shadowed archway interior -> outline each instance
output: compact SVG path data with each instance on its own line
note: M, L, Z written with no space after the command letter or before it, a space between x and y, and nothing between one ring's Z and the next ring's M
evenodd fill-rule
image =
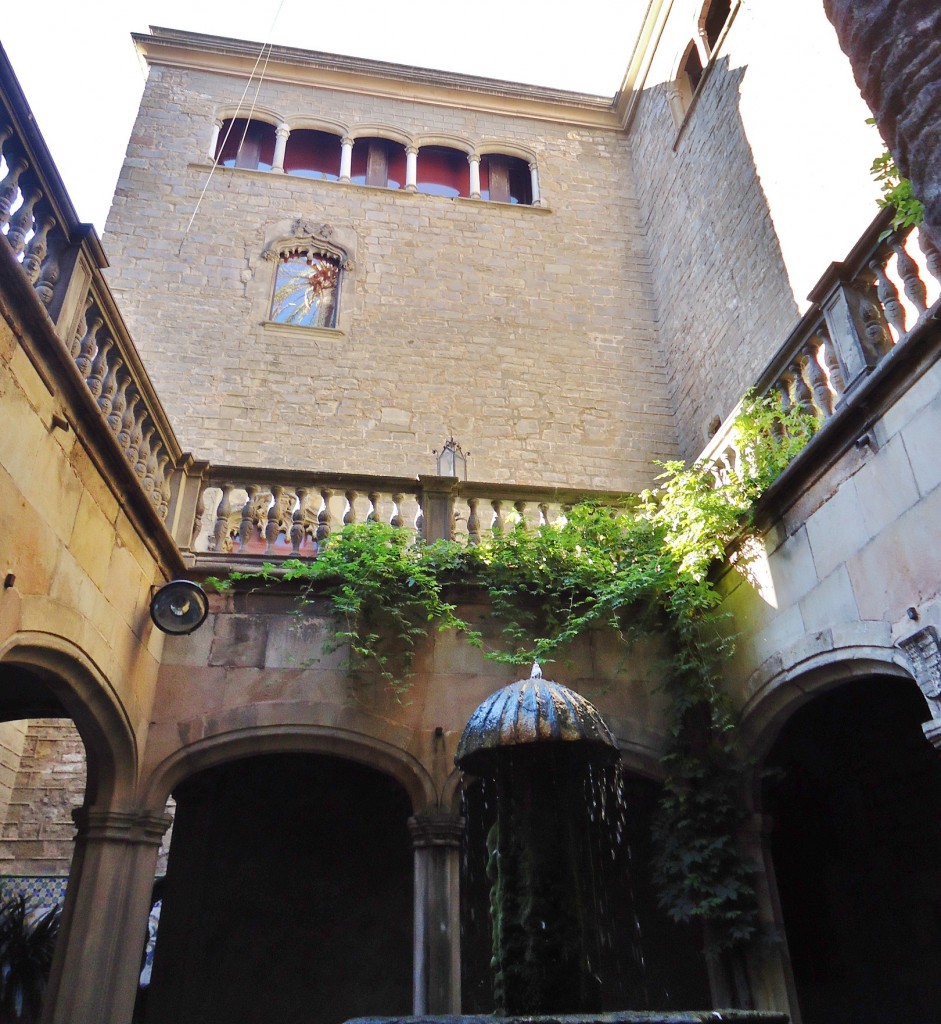
M151 985L137 1016L147 1022L218 1024L232 1022L333 1022L377 1012L410 1012L412 975L412 852L406 824L412 807L399 784L374 770L336 758L302 754L273 754L227 763L194 775L175 790L177 807Z
M938 1020L941 986L937 965L941 956L941 761L922 733L921 724L929 715L915 684L897 679L875 678L846 684L820 696L794 714L782 730L767 760L763 804L772 821L772 853L804 1024L901 1024Z

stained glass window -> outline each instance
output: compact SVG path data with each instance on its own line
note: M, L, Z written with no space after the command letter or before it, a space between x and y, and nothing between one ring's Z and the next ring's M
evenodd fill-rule
M279 259L270 319L275 322L310 327L334 327L336 323L340 270L339 260L326 254L302 248L282 252Z

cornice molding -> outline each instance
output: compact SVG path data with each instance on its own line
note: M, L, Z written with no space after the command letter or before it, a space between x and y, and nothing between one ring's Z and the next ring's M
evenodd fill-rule
M620 129L620 121L612 98L366 59L273 45L265 66L266 81L326 88L378 97L467 109L490 113L610 130ZM263 43L240 40L151 26L150 33L132 33L132 38L142 59L152 66L165 66L245 77L255 68Z

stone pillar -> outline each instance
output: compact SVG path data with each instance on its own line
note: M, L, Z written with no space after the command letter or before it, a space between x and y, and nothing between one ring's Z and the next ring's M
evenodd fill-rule
M469 194L470 198L477 199L481 199L480 174L480 156L476 154L469 154L468 159L470 170L470 183Z
M171 822L168 815L137 811L82 808L73 812L78 830L58 942L42 1018L43 1024L75 1024L86 1021L98 1024L128 1024L132 1016L146 935L155 868L160 842Z
M417 161L418 149L412 146L406 147L406 179L405 190L411 192L417 192Z
M352 137L344 136L341 140L341 156L339 176L340 183L351 183L351 171L352 151L354 143Z
M532 205L537 207L543 205L539 188L538 170L535 161L531 161L528 166L530 171L531 181Z
M426 542L431 543L436 540L452 540L454 517L454 490L458 482L458 478L423 474L418 477L422 487L423 536Z
M278 173L284 173L284 161L286 145L290 135L290 127L285 123L281 123L276 129L276 137L274 153L272 165L272 171Z
M758 906L759 930L756 941L750 942L745 959L749 985L755 1009L785 1011L790 1014L791 1024L802 1024L795 981L785 935L783 917L778 894L770 843L772 820L768 815L754 814L739 835L743 848L754 868L754 881Z
M463 819L459 815L417 815L408 821L415 853L414 928L414 1014L460 1014L460 852L464 831Z
M216 151L223 122L217 118L213 123L212 131L207 154L210 160L214 161L216 157Z

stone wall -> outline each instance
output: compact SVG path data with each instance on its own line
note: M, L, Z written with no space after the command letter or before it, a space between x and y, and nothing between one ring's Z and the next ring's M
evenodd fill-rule
M650 484L652 460L673 454L675 443L649 288L649 273L626 141L620 132L428 103L267 80L258 90L257 107L284 117L315 116L346 126L380 123L414 138L454 137L476 147L486 141L535 153L546 209L392 191L264 172L217 169L190 229L186 230L210 171L206 154L217 109L234 107L245 85L239 78L157 65L152 69L107 226L110 281L183 445L214 462L407 475L434 470L432 450L452 433L472 454L471 479L632 489ZM267 244L287 236L297 218L330 227L355 264L342 281L338 332L266 326L275 267L261 256Z
M671 397L677 413L681 449L688 459L698 454L716 419L724 421L807 306L806 295L832 261L843 259L877 211L868 167L881 148L877 134L863 122L868 115L818 0L798 0L791 4L733 4L733 17L683 123L676 124L667 96L685 47L694 38L701 1L683 0L674 4L651 67L630 134L639 205L643 212L660 332L669 367Z

